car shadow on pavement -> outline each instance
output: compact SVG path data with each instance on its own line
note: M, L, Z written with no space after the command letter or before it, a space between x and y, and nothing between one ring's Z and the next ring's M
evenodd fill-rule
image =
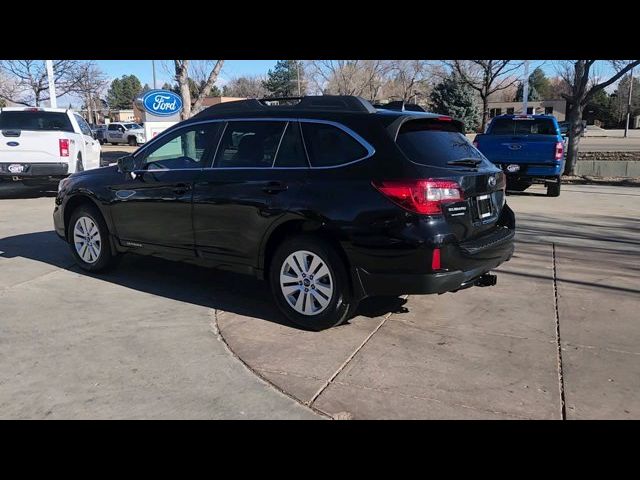
M115 267L104 273L94 274L85 271L76 266L68 246L51 230L0 238L0 257L11 258L20 257L45 263L83 275L146 293L240 315L253 317L294 328L298 328L289 322L273 304L268 284L251 276L205 267L186 262L172 261L154 257L130 254L122 256ZM372 318L394 312L401 312L407 300L397 297L368 298L362 302L356 314Z
M48 197L55 197L57 194L57 182L53 182L49 185L43 186L26 186L19 182L12 183L6 182L2 182L0 185L0 199L24 199Z

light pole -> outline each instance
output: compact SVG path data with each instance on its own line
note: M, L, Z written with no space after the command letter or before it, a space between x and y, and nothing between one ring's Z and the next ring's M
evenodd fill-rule
M55 88L55 80L53 68L53 64L52 60L46 60L46 66L48 81L49 92L50 102L50 108L57 108L57 98Z
M153 89L155 89L157 88L156 77L155 60L152 60L152 64L153 82Z
M624 138L628 138L628 132L630 120L631 108L632 97L633 77L633 70L632 68L630 74L629 91L628 96L627 111L626 122L625 127Z
M524 73L523 90L523 115L527 115L528 111L528 106L529 84L529 61L525 59L524 67L525 69Z

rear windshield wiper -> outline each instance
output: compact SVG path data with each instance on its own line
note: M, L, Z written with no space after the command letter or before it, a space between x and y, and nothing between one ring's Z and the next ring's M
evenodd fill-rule
M447 165L458 166L464 166L477 167L482 161L481 159L467 158L461 158L463 159L458 159L449 161L448 160Z

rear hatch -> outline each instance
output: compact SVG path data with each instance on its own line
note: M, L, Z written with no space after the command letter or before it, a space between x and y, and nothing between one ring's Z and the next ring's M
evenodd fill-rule
M470 240L489 233L495 229L505 204L505 178L503 173L484 157L460 131L460 127L445 117L438 119L412 120L405 122L399 131L396 142L407 158L416 165L417 176L427 181L432 180L433 185L426 184L436 195L440 195L443 200L440 207L442 215L450 226L458 242ZM437 192L441 186L444 190Z
M75 132L67 114L62 112L49 112L33 109L35 110L11 111L3 111L0 115L0 163L46 163L67 161L72 140L69 134Z
M551 118L538 118L530 116L508 117L494 119L487 134L476 136L478 148L491 162L498 164L554 164L556 160L556 150L559 140L555 124Z

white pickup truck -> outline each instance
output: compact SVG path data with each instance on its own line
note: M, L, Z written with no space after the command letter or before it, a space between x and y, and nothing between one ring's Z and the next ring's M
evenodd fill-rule
M93 137L91 129L86 121L79 115L70 110L34 107L9 107L0 109L0 181L20 181L26 184L41 184L56 180L78 171L100 167L101 145Z

